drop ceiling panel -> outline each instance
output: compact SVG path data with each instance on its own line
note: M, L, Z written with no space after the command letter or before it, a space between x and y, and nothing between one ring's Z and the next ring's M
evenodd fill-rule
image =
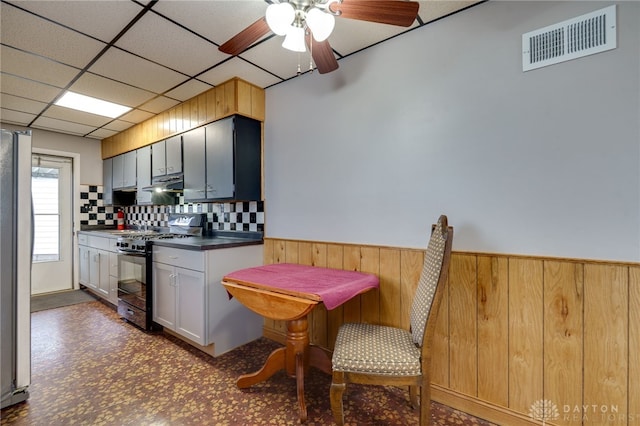
M69 108L53 105L41 114L45 117L53 118L70 122L78 123L82 123L89 126L100 127L113 120L111 118L88 113Z
M119 119L129 122L134 123L138 123L153 117L155 114L150 113L139 109L134 109L129 112L119 117Z
M68 134L78 135L82 136L94 130L92 126L60 120L41 116L34 121L32 127L50 130Z
M115 131L120 132L132 126L133 124L129 122L121 120L114 120L103 127L106 129Z
M139 107L139 109L153 113L158 114L171 108L174 106L179 104L180 102L174 99L171 99L164 96L159 96L145 103Z
M69 84L72 80L80 71L79 69L60 64L54 61L5 46L0 46L0 56L2 59L2 71L8 73L44 83L62 88Z
M9 94L47 103L51 102L60 92L58 88L26 79L3 73L0 79L0 90L2 93Z
M199 94L212 88L212 86L200 81L196 80L191 80L186 82L178 87L164 94L168 97L182 101L185 101Z
M100 139L104 139L108 137L112 136L118 133L117 131L108 130L108 129L101 128L94 131L88 136L90 137Z
M94 0L88 1L69 1L65 0L51 1L39 1L30 0L26 1L11 1L19 6L30 11L88 35L90 35L108 43L142 10L142 6L130 1Z
M3 2L1 6L1 35L2 43L6 45L53 59L64 64L82 68L104 48L105 44L66 28L18 9ZM24 29L28 29L29 33L25 34Z
M162 93L178 85L190 77L177 72L116 48L110 48L88 71L156 93Z
M245 80L261 87L266 87L278 83L281 79L265 71L250 63L239 58L235 57L205 73L199 76L198 79L205 81L213 85L219 82L223 82L235 77L239 77Z
M419 10L419 16L425 24L441 17L446 16L452 13L478 3L478 1L448 1L419 1L420 5Z
M25 126L27 126L37 115L6 109L4 107L0 109L0 116L3 122Z
M0 104L4 108L12 110L35 114L39 113L48 105L45 103L36 101L28 99L6 94L0 94Z
M341 18L337 18L334 30L329 39L331 46L339 55L344 56L351 54L366 47L407 31L409 28L395 26L391 25L367 22Z
M84 73L70 88L69 90L82 94L91 96L130 107L136 107L156 96L151 92L126 85L122 83L89 73Z
M204 70L225 59L228 56L218 51L216 46L205 40L155 14L151 13L146 15L139 21L117 42L117 46L175 70L192 76Z
M220 45L251 24L264 16L268 3L263 0L221 1L212 1L208 2L187 0L189 1L161 1L153 8L158 12L204 36L208 39Z
M302 72L306 71L309 67L309 53L299 53L288 50L281 47L284 37L276 36L245 52L240 56L251 62L262 66L270 72L283 79L288 79L297 75L298 64L299 62Z

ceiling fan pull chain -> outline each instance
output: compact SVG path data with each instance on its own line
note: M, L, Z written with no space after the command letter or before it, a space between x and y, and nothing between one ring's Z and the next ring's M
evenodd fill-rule
M314 44L312 35L310 35L309 40L309 48L310 52L309 59L309 69L310 73L313 73L313 44Z
M297 72L298 77L301 73L300 56L300 52L298 52L298 57Z

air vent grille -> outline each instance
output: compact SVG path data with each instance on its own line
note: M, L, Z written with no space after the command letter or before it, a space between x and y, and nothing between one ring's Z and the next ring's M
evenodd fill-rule
M522 36L523 58L523 72L616 48L616 4L606 8L553 25L527 33Z

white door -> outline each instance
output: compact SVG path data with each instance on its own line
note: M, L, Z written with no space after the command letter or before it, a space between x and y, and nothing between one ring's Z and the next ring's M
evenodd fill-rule
M73 262L72 225L73 221L72 208L72 158L43 155L33 153L32 158L32 193L34 221L34 235L32 277L32 295L73 289L73 277L72 268Z

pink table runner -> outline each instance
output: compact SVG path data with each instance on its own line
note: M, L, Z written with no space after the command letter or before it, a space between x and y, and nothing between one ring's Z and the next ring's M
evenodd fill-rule
M379 287L379 280L375 275L354 271L348 271L310 266L284 263L280 264L273 264L239 270L233 272L224 277L234 281L257 284L266 287L288 291L313 294L318 296L323 302L328 310L334 309L359 294L367 290Z

